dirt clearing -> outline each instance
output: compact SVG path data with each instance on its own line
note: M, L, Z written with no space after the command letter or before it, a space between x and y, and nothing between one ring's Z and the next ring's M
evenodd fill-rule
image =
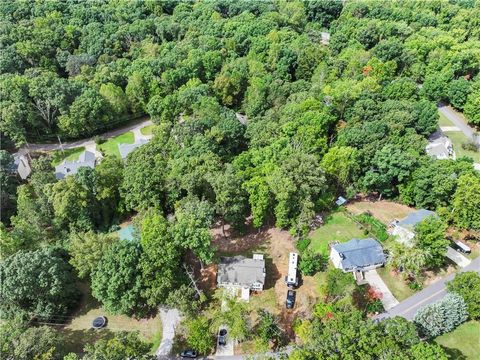
M376 201L370 201L364 200L350 203L347 206L347 210L355 215L357 215L368 211L376 218L386 225L387 225L394 219L402 219L412 212L416 211L416 209L405 205L394 202L384 200Z

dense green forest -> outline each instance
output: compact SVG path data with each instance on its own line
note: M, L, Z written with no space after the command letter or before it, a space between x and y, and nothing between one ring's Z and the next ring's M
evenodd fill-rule
M79 296L72 278L77 276L91 284L94 296L111 312L140 316L150 314L161 304L179 302L178 293L172 291L186 283L181 264L188 253L208 264L214 256L209 229L219 220L243 232L246 218L251 215L254 226L272 225L289 230L300 239L308 233L313 216L332 207L337 195L349 197L360 192L397 200L413 206L436 210L449 225L468 230L480 230L480 175L469 158L439 161L425 155L426 140L438 127L437 103L444 102L463 112L472 125L480 125L480 4L474 0L392 1L341 1L328 0L292 1L97 1L1 1L0 99L2 148L66 139L78 139L102 133L141 116L149 116L157 126L152 141L130 154L125 162L108 156L93 169L83 168L76 175L57 181L49 157L33 159L31 177L22 183L8 171L14 159L6 150L0 150L1 213L1 314L3 318L44 319L71 311ZM138 241L125 242L108 233L132 215L138 231ZM15 359L31 358L31 353L13 355ZM330 41L322 42L323 31L330 32ZM420 353L406 358L424 359ZM12 351L8 344L2 344L4 351Z

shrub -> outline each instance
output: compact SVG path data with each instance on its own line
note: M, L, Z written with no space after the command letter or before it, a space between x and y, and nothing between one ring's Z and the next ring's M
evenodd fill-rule
M326 261L321 255L317 253L313 253L312 251L305 251L302 255L298 266L300 271L302 275L311 276L324 268Z
M309 238L302 238L297 241L296 246L300 253L302 253L307 249L311 242L311 239Z
M378 220L368 213L364 213L359 215L354 218L363 225L367 231L366 234L370 233L380 241L385 241L388 239L388 235L386 227L383 223Z
M212 348L214 343L212 334L210 332L210 325L208 319L204 317L196 317L186 323L187 334L186 335L188 345L202 354L208 355Z
M465 301L460 295L449 293L442 299L434 303L421 308L415 315L414 320L422 334L428 337L432 338L451 331L468 318Z
M449 292L455 293L461 296L464 300L467 306L468 312L471 318L476 319L480 318L480 276L477 272L473 271L468 272L460 273L451 281L447 283L447 288Z
M102 144L106 141L103 137L99 135L95 135L93 138L94 142L98 145Z
M461 144L462 149L469 151L478 152L479 150L478 146L477 145L474 141L470 141Z

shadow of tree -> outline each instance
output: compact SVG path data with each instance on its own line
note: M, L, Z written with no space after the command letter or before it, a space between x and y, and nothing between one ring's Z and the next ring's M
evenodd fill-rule
M109 330L108 328L95 330L96 329L78 330L74 330L65 328L61 330L64 340L63 346L66 353L72 352L80 355L84 353L84 348L86 344L93 344L97 341L103 339L109 339L113 337L114 333Z
M446 353L449 359L454 360L467 360L467 358L459 349L449 348L442 345L441 346Z
M273 258L265 258L266 276L264 290L267 290L274 287L277 281L280 279L281 275L277 267L273 262Z

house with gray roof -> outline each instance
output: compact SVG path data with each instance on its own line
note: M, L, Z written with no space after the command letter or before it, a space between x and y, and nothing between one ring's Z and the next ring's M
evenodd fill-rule
M415 236L415 228L417 224L430 217L437 217L436 213L432 211L425 209L421 209L411 213L406 217L399 221L395 220L391 223L390 234L394 236L396 240L403 244L407 246L413 246L413 239Z
M218 266L217 275L217 286L231 289L246 289L256 291L262 291L264 287L266 274L265 267L265 261L262 254L254 254L252 259L242 256L226 257L222 257Z
M123 144L118 144L118 147L122 160L125 160L129 154L139 147L149 142L149 140L147 139L140 139L131 144L127 144L121 143Z
M347 242L331 245L330 258L335 267L346 272L361 273L363 279L363 272L383 266L386 261L386 257L383 251L381 244L377 241L371 238L361 239L354 238Z
M96 158L94 153L89 151L85 151L80 154L79 159L74 161L64 160L62 163L55 167L55 175L58 180L62 179L67 176L76 174L81 167L89 167L93 169L96 163Z

